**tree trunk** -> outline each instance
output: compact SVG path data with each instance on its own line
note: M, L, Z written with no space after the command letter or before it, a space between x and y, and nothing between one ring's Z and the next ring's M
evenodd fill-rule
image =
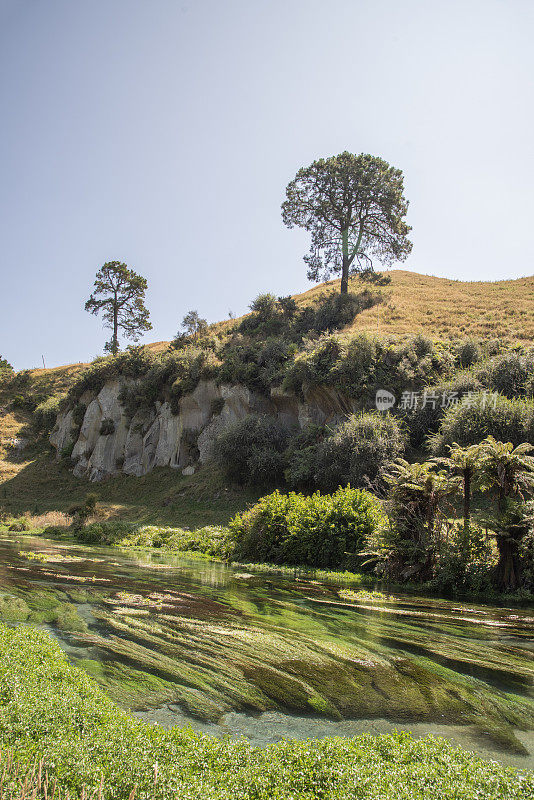
M348 294L349 265L348 240L348 228L342 231L342 267L341 286L340 288L341 294Z
M117 356L118 350L118 309L115 304L113 311L113 327L112 350L112 354Z
M510 536L498 536L496 541L499 553L499 560L496 569L496 579L498 587L502 590L511 590L516 589L519 583L519 573L520 569L518 547L518 541Z
M466 468L463 473L464 493L464 507L463 511L464 521L464 528L467 529L470 523L470 513L471 491L471 468Z

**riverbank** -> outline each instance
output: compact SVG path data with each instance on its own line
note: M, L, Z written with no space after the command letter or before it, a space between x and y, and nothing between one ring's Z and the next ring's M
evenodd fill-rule
M445 599L457 599L461 601L488 602L499 605L534 605L534 593L521 589L514 592L503 593L487 589L481 592L454 590L447 592L439 591L432 585L407 581L402 583L380 581L373 573L315 568L300 564L291 566L268 563L235 561L232 556L232 537L228 527L221 525L208 525L194 530L153 525L146 525L118 520L107 520L100 522L95 522L77 530L70 526L52 526L35 528L20 532L67 542L77 542L89 545L110 546L133 552L144 550L185 556L191 558L221 560L255 573L296 579L315 580L332 584L369 590L377 590L382 593L402 592L416 596L429 596ZM0 534L7 533L11 523L17 521L13 519L0 524Z
M190 730L174 728L168 731L142 722L121 711L87 675L69 663L61 649L46 633L22 626L12 630L0 624L1 661L0 666L0 737L3 747L12 748L23 770L40 758L61 789L76 793L102 785L104 797L128 798L136 786L136 797L218 800L282 800L286 798L362 798L408 800L431 800L441 798L478 798L486 800L528 800L534 791L534 776L487 761L431 736L417 741L407 734L283 742L264 748L253 747L243 740L238 742L197 735Z

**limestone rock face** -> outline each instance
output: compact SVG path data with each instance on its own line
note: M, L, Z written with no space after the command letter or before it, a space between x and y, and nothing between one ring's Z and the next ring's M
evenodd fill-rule
M120 472L140 477L158 466L180 469L185 474L193 474L195 462L206 463L213 457L213 448L216 438L227 426L251 413L275 415L288 430L301 428L311 423L323 424L336 421L355 410L355 405L334 389L322 387L304 391L304 399L274 387L269 397L256 394L241 385L218 385L213 381L200 381L195 390L181 399L178 413L173 413L168 402L157 402L150 409L140 408L132 418L128 417L120 401L121 389L129 383L125 378L108 381L98 394L88 392L79 400L85 407L84 419L78 429L71 409L59 413L50 441L60 456L64 448L73 444L74 475L96 481Z
M56 420L56 424L50 436L50 442L57 451L59 455L63 449L73 443L75 428L73 420L73 409L59 413Z

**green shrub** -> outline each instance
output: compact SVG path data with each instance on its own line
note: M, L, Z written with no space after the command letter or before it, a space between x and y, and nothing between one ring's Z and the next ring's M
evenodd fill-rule
M101 436L105 436L112 435L115 431L115 423L113 419L109 418L104 418L101 423L99 432Z
M222 411L224 407L225 403L225 399L222 397L218 397L211 401L210 408L210 416L218 416Z
M130 419L140 409L151 408L155 402L170 401L172 413L179 413L181 399L183 395L193 391L201 379L214 378L219 362L217 356L211 349L204 349L195 343L154 358L147 370L132 383L124 385L118 397Z
M472 522L466 529L461 521L457 521L441 533L445 535L436 543L436 552L433 568L433 576L429 584L429 588L444 594L453 594L459 591L474 592L478 594L492 590L492 571L495 567L496 559L489 539L484 530Z
M118 521L109 520L89 524L75 531L76 539L87 544L109 545L117 547L128 547L159 548L165 550L184 552L195 552L214 558L228 558L231 554L231 540L228 528L221 526L205 526L194 531L179 528L152 526L140 526L135 524ZM45 531L45 535L53 533L53 531Z
M314 452L309 450L314 470L314 483L321 488L332 491L338 487L350 484L354 486L364 486L377 480L384 468L404 451L406 437L397 419L391 415L377 412L369 412L351 416L334 430L332 434L317 445Z
M13 532L24 532L30 530L30 525L28 521L25 517L19 517L11 522L8 526L8 531Z
M460 367L467 368L471 366L480 360L482 353L480 345L476 340L468 340L457 347L457 360Z
M33 414L33 423L36 430L40 433L46 434L51 432L55 424L62 400L62 397L52 396L37 405Z
M363 311L383 301L381 293L365 289L359 294L351 293L341 294L337 292L332 294L321 300L315 310L312 329L319 333L328 332L340 329L352 323L357 315Z
M70 402L73 406L85 392L90 391L97 394L109 380L119 377L135 379L147 373L157 357L141 346L130 346L123 352L115 356L105 356L95 359L90 366L81 373L69 391L68 396Z
M410 445L415 448L422 448L426 443L429 435L437 433L441 421L447 410L447 405L460 402L464 396L481 390L482 386L477 376L470 369L458 373L448 380L426 388L419 393L417 404L411 409L396 409L395 413L408 429Z
M60 453L60 457L64 462L71 458L75 445L75 441L70 441L61 449Z
M96 510L98 499L96 492L87 494L83 503L71 505L66 514L72 518L72 529L79 530L83 529L88 518L94 514Z
M227 479L242 485L275 485L283 480L283 471L285 464L284 453L290 435L275 418L264 415L248 415L242 419L234 422L221 432L214 443L214 458L221 468Z
M534 374L534 349L526 353L504 353L478 365L476 373L482 385L490 390L495 391L510 398L514 398L532 394L532 390Z
M218 383L241 384L254 391L268 395L272 387L281 383L287 367L292 362L297 349L295 344L282 337L270 336L258 342L236 335L225 346L221 354L222 362L217 374Z
M340 329L350 324L360 312L383 301L381 292L366 288L359 293L341 294L335 291L325 294L317 300L314 305L299 309L292 297L276 297L269 293L258 296L250 306L252 313L246 316L239 325L239 332L255 338L276 336L297 341L303 336L310 333L325 333Z
M315 488L315 478L317 466L317 452L318 446L327 434L325 427L314 424L310 424L299 431L291 438L286 454L287 467L284 474L287 483L291 488L304 490Z
M367 537L386 522L379 501L367 492L347 487L338 489L333 495L324 495L318 492L310 496L295 493L283 494L277 491L263 498L248 511L236 516L230 523L229 528L235 539L235 558L279 564L302 564L320 567L342 567L351 568L361 563L360 552Z
M438 433L431 438L430 446L433 453L441 455L446 454L447 447L456 442L462 446L479 443L489 435L500 441L511 442L516 446L524 442L534 444L534 401L513 399L498 395L493 398L483 393L470 395L467 402L462 402L450 408L444 415Z
M327 385L335 387L345 395L359 401L364 408L373 403L378 389L386 389L400 398L403 391L418 391L442 378L448 378L452 373L454 357L450 349L436 344L421 335L399 341L387 338L373 337L363 333L349 339L338 336L323 336L318 340L307 343L287 370L283 386L298 393L305 386L316 386Z
M85 415L87 408L85 404L81 403L77 403L74 407L72 411L72 419L73 423L78 429L82 426Z
M0 382L10 380L14 373L12 365L4 358L0 354Z

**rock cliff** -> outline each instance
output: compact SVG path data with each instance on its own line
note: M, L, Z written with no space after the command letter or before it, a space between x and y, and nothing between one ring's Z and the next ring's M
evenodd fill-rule
M59 455L72 448L75 475L97 481L119 472L140 476L159 466L168 466L191 472L197 462L206 463L212 456L214 439L227 425L252 413L267 413L275 416L288 428L295 429L311 423L321 424L335 421L356 409L355 404L334 389L322 387L305 392L302 399L274 387L269 397L254 393L244 386L217 385L214 381L201 381L194 391L181 399L178 413L173 414L168 402L156 402L152 408L139 410L129 418L120 401L120 391L127 382L124 378L107 382L98 394L88 392L79 400L85 411L81 425L76 425L74 409L68 409L59 414L50 440Z

